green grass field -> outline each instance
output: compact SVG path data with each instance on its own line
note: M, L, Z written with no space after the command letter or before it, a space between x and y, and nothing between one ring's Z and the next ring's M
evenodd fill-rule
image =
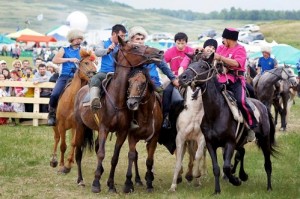
M104 162L104 173L101 180L101 184L102 192L98 194L91 193L91 185L96 165L96 157L94 152L85 152L83 159L83 173L86 187L78 187L76 183L77 175L77 168L76 163L70 173L66 175L61 175L57 174L58 168L52 168L49 166L50 156L54 142L52 128L45 126L38 127L18 126L13 127L0 125L0 198L168 198L172 199L176 198L210 198L214 190L214 181L209 154L207 158L208 168L208 173L207 177L203 178L201 187L195 187L185 181L177 186L177 193L170 193L168 190L171 184L175 161L175 156L170 155L168 151L161 145L158 146L155 156L155 162L154 171L155 175L154 186L154 193L150 194L146 192L145 187L135 187L135 192L131 194L126 195L122 193L122 189L125 179L127 164L127 156L128 148L127 143L123 146L116 171L115 180L118 194L108 194L106 183L110 167L110 161L113 151L114 139L106 143L106 156ZM300 109L300 100L298 97L289 117L288 131L284 133L279 131L276 132L277 143L278 145L277 149L280 153L277 158L272 158L273 166L272 183L273 187L273 191L267 193L266 186L266 176L263 164L263 156L260 150L253 143L246 145L245 168L249 176L249 180L237 188L225 181L221 180L221 194L218 198L238 199L249 198L257 199L276 198L300 198L300 153L299 149L300 137L299 125ZM138 144L139 158L139 166L142 179L144 183L146 153L144 141ZM187 168L187 158L184 161L184 168ZM219 163L222 163L221 157L219 153Z

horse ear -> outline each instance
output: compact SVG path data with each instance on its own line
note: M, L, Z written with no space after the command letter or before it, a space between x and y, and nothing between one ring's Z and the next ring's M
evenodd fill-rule
M118 41L121 46L125 46L126 44L124 40L118 35Z
M211 64L213 63L214 57L214 53L212 53L209 55L209 59L208 57L207 61L210 65Z
M192 61L193 59L195 55L196 54L192 54L186 53L184 54L189 57Z

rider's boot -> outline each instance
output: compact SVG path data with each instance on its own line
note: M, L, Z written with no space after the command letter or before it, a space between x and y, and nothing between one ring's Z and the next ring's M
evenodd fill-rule
M92 110L95 111L96 111L101 108L100 95L100 88L96 87L91 87L90 90L90 105Z
M163 123L162 127L166 129L171 129L171 124L169 120L169 114L166 114L164 117Z
M55 126L56 122L56 109L50 106L49 107L48 121L47 122L49 126Z

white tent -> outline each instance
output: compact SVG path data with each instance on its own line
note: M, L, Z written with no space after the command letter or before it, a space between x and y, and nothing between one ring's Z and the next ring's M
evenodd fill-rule
M47 33L47 35L52 35L56 34L60 35L64 37L66 37L70 29L70 26L64 25L62 25L54 29Z

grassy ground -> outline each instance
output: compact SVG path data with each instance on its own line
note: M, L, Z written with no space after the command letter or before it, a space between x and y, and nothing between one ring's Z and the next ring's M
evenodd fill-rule
M108 141L106 147L106 157L104 163L105 170L101 180L102 192L98 194L91 193L91 185L96 165L96 158L94 152L85 152L83 160L83 173L86 186L84 188L76 186L77 172L76 164L68 175L57 175L58 168L53 168L49 167L50 155L52 153L53 137L52 128L45 126L40 127L8 126L0 126L0 198L130 198L209 198L213 192L214 188L214 180L211 165L210 156L207 157L208 167L208 176L202 179L202 186L197 188L185 181L179 185L176 193L172 193L168 192L172 179L175 161L175 157L170 155L166 149L159 144L155 156L155 177L154 184L155 192L150 194L146 192L145 187L135 187L135 192L128 195L122 194L122 188L125 181L125 176L127 165L127 157L128 147L126 143L123 147L116 172L115 179L118 194L111 194L107 193L106 181L108 177L110 165L110 161L113 151L114 137L112 141ZM278 131L276 136L278 145L277 149L281 154L276 158L272 158L273 164L273 173L272 178L273 192L266 192L266 175L264 169L262 152L252 143L246 146L245 168L249 176L249 180L238 187L235 187L225 181L221 180L221 184L222 194L217 198L264 198L299 198L300 194L300 154L299 150L300 136L299 125L300 109L300 99L296 98L296 105L293 106L288 125L288 131L284 133ZM142 142L138 144L140 172L144 179L146 154L145 151L145 144ZM218 162L222 163L220 153ZM186 158L183 165L187 165Z

